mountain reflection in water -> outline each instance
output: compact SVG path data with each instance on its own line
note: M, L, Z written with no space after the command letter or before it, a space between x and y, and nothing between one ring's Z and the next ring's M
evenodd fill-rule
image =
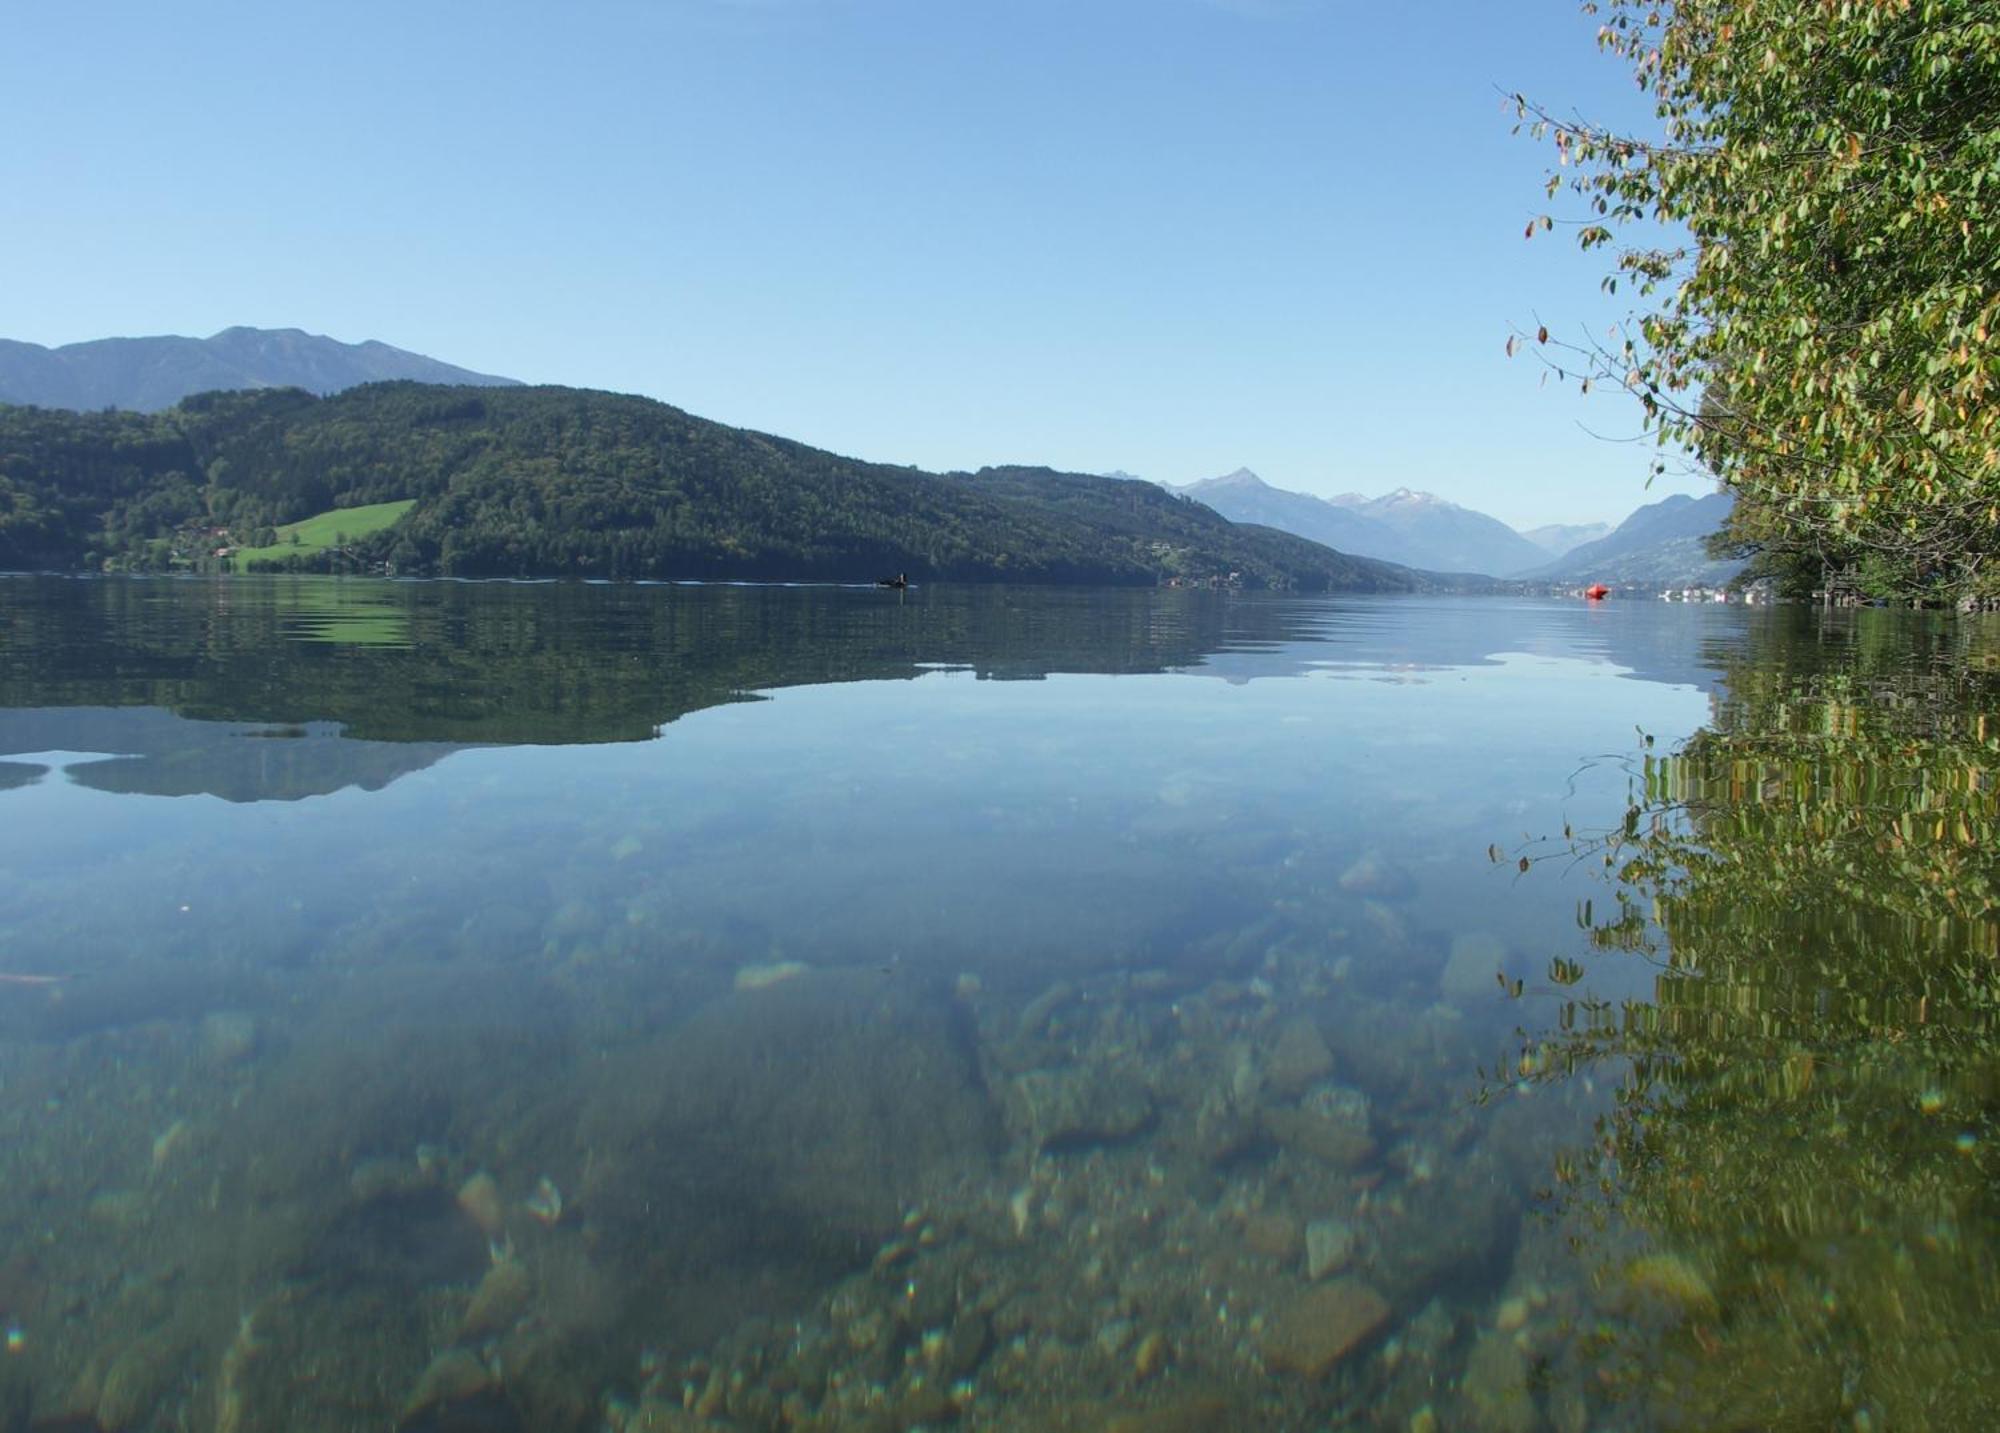
M1894 613L1167 593L2 579L0 597L0 973L55 978L0 987L0 1428L715 1430L1963 1426L1994 1394L1995 629Z
M231 801L294 800L355 786L372 791L468 746L647 741L687 713L789 687L832 682L911 680L934 671L967 671L984 680L1038 680L1061 674L1139 674L1191 669L1235 682L1294 675L1326 664L1391 679L1485 662L1497 648L1492 603L1404 604L1392 629L1377 620L1381 601L1233 599L1203 593L946 588L894 594L834 588L551 584L383 583L304 577L226 582L0 579L0 753L103 752L118 760L69 766L71 779L104 790L162 795L212 794ZM1506 648L1612 662L1644 680L1709 686L1699 622L1593 623L1591 612L1517 603L1506 617Z

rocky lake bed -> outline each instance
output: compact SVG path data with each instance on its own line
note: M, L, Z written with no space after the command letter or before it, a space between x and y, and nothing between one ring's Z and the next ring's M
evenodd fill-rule
M1411 937L1382 901L1345 898L1345 927L1275 919L1193 963L1223 974L1119 970L1020 990L877 968L745 967L667 1028L593 1049L506 1037L506 1003L454 1022L411 1019L411 989L348 996L394 1008L205 1012L6 1048L8 1172L0 1212L13 1251L0 1282L18 1347L0 1367L4 1404L38 1421L81 1417L104 1429L265 1428L753 1429L1423 1427L1580 1430L1599 1425L1600 1384L1581 1332L1595 1319L1675 1318L1688 1311L1615 1277L1607 1291L1578 1278L1561 1222L1530 1206L1558 1148L1588 1125L1582 1087L1508 1086L1483 1104L1481 1055L1503 1051L1514 1012L1500 989L1509 951L1495 936ZM1404 933L1393 985L1362 986L1343 941ZM535 1001L578 1001L558 972Z

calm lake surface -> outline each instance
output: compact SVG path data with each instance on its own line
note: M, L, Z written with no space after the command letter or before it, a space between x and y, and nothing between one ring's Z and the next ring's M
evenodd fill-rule
M413 1430L1544 1428L1976 1428L1999 1397L2000 626L1917 614L1492 600L1341 600L1178 592L0 579L0 1429Z

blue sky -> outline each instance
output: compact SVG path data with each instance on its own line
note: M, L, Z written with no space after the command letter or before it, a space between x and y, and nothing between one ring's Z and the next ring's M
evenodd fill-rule
M1630 442L1638 419L1617 394L1581 398L1502 350L1512 324L1600 332L1616 315L1596 291L1605 266L1560 235L1523 242L1551 155L1511 129L1499 91L1522 89L1561 109L1642 124L1644 103L1572 0L580 0L574 4L144 4L14 0L0 62L11 132L0 144L0 336L53 344L116 334L207 333L238 323L378 339L488 372L652 395L700 414L872 459L944 469L1020 461L1186 482L1247 464L1278 485L1322 493L1423 487L1517 523L1615 518L1692 480L1644 485L1651 447Z

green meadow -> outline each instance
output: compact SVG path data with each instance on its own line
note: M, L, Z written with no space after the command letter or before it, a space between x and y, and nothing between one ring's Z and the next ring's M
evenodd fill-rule
M334 509L275 529L278 541L270 546L236 549L231 555L239 570L264 561L281 561L290 557L310 557L334 547L344 540L350 541L392 527L414 504L414 498L388 502Z

